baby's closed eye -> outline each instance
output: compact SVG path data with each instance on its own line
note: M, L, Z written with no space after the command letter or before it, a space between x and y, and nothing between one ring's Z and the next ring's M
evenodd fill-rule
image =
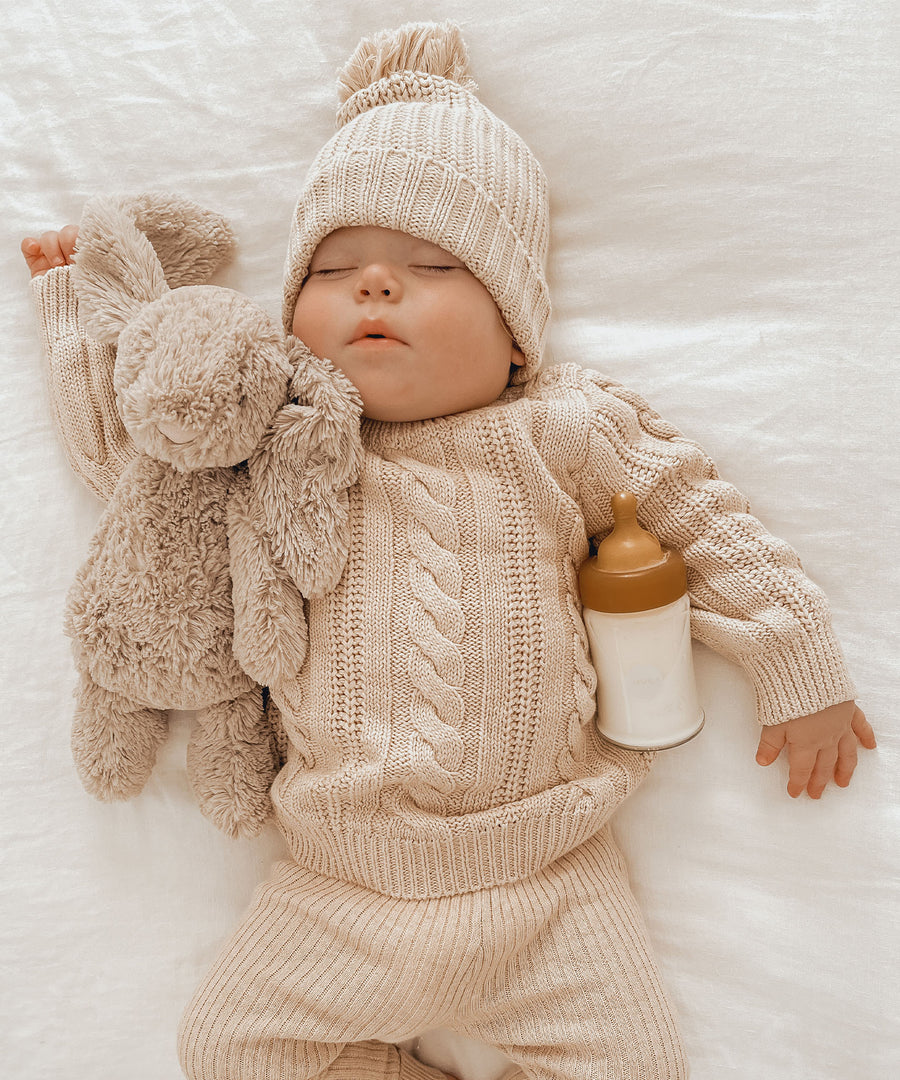
M332 268L323 268L311 270L308 277L332 277L343 274L348 274L357 268L354 267L336 267Z

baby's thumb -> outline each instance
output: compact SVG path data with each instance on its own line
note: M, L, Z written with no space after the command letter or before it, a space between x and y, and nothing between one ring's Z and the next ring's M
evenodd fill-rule
M763 766L771 765L778 757L786 742L786 734L782 729L764 728L760 738L756 756L757 763Z

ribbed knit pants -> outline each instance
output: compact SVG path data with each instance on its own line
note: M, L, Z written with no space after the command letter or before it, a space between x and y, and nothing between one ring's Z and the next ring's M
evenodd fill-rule
M687 1069L676 1027L617 848L606 830L530 879L462 895L423 900L395 899L285 863L271 882L258 890L251 910L195 996L182 1021L179 1044L182 1065L189 1080L307 1080L316 1076L349 1080L436 1080L444 1076L392 1045L435 1027L449 1028L496 1047L519 1066L508 1074L518 1080L685 1080Z

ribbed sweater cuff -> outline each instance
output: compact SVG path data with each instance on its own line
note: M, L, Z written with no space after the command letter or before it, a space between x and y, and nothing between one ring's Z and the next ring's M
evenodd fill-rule
M42 276L32 278L31 283L32 294L38 315L45 352L48 356L53 345L60 335L70 332L77 327L78 306L69 266L65 266L52 269Z
M765 653L746 662L746 669L754 683L757 695L758 718L763 725L774 725L797 717L809 715L833 705L856 698L856 690L847 670L840 647L831 627L824 627L818 632L795 643L790 651Z
M32 279L32 293L37 312L46 364L48 393L55 422L66 456L73 470L95 495L105 501L110 498L122 472L135 455L135 448L119 417L113 383L115 352L112 346L88 338L78 323L78 302L69 266L52 269L43 276Z

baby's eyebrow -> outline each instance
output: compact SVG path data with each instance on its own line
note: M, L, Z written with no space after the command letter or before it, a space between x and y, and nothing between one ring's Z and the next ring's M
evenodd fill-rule
M444 250L432 245L425 249L421 249L413 252L410 257L410 261L437 264L457 264L464 265L459 258Z
M334 268L339 267L344 268L350 266L355 265L357 260L352 257L347 253L336 251L334 252L329 252L323 255L314 254L310 261L309 266L310 270L319 269L325 267Z
M344 260L352 254L352 248L342 239L335 242L329 237L318 244L313 250L309 260L310 265L323 261Z

